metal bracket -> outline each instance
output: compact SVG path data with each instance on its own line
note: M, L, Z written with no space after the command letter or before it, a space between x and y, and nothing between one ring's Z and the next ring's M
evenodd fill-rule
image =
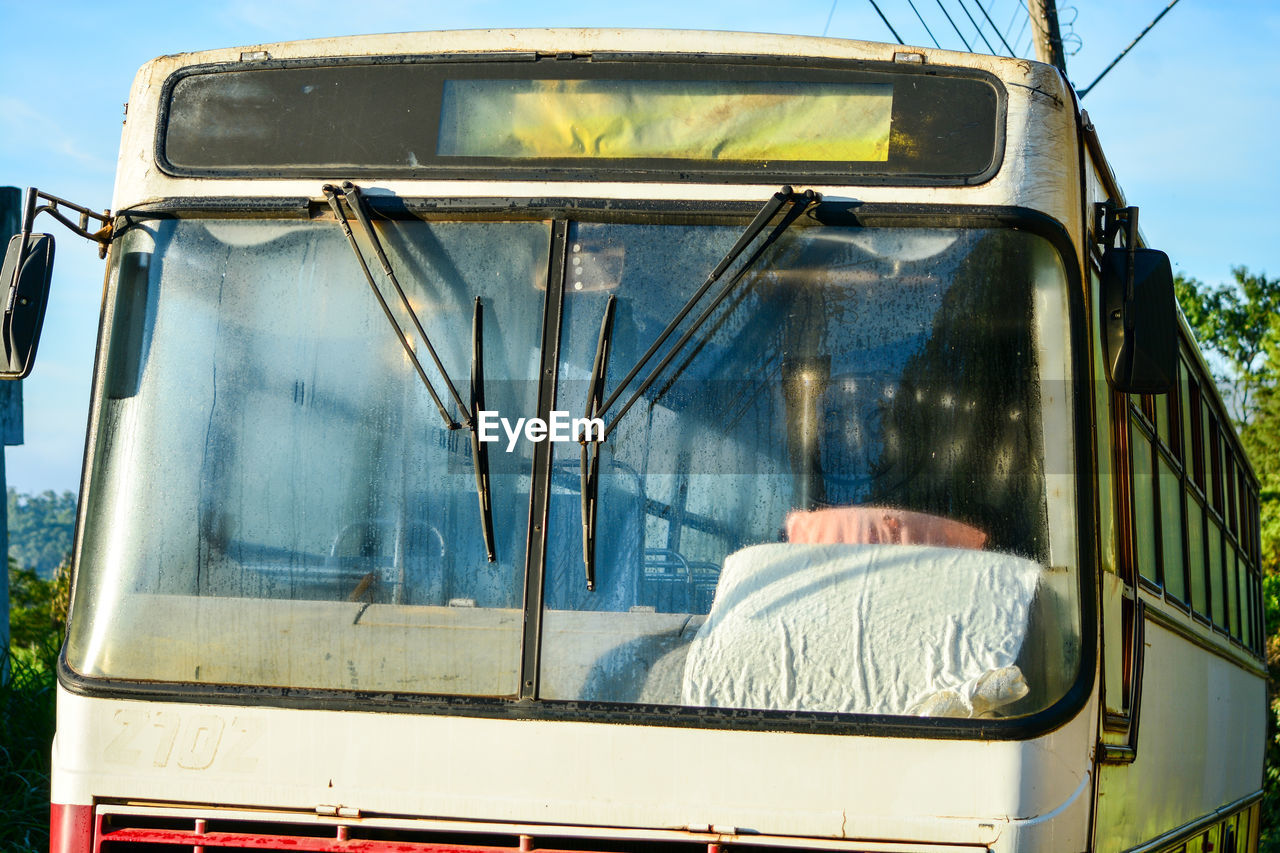
M1094 203L1094 216L1093 231L1095 243L1105 250L1117 245L1116 238L1123 233L1125 248L1131 250L1137 247L1138 229L1138 210L1137 206L1119 207L1112 201Z
M99 213L66 200L40 191L36 188L32 187L27 189L21 231L24 236L23 244L25 248L26 238L31 234L34 218L41 213L48 213L77 235L99 244L99 257L104 259L113 235L114 229L109 210ZM69 208L79 214L78 224L73 222L59 207ZM97 231L89 231L91 218L102 225ZM37 206L39 200L46 202Z
M1123 235L1123 249L1129 256L1125 266L1124 324L1126 329L1133 329L1134 319L1130 309L1135 299L1135 258L1138 241L1138 210L1137 206L1118 207L1111 201L1094 204L1094 240L1102 246L1104 253L1121 246L1117 238Z

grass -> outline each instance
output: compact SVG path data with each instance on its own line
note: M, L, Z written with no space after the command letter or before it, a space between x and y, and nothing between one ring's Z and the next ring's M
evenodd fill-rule
M10 675L8 682L0 685L0 817L0 850L16 853L30 851L47 851L49 843L48 822L50 794L50 747L54 732L56 643L10 649L8 656Z
M70 575L67 564L60 566L52 580L42 580L32 571L20 568L11 557L8 565L10 648L0 647L0 663L8 660L8 680L0 680L0 852L48 851L51 747L55 729L56 691L56 662L65 628Z

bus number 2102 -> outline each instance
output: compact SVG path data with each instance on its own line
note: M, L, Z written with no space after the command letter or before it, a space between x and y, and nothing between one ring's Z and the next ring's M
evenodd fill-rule
M151 711L139 709L121 709L116 711L112 727L116 730L104 749L103 758L107 763L134 766L150 765L159 768L174 766L189 770L207 770L217 761L219 771L242 773L253 772L259 763L255 748L265 727L260 719L252 716L235 716L228 725L220 715L205 712L180 715L173 710Z

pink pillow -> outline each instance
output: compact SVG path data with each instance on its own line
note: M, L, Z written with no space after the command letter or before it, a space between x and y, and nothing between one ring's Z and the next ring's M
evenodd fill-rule
M988 537L984 532L967 524L925 513L874 506L848 506L807 511L793 510L786 518L786 534L789 542L807 544L883 544L928 545L981 550Z

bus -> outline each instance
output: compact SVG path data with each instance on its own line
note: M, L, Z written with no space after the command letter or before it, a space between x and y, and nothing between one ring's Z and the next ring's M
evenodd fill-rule
M107 265L76 539L72 604L59 670L50 821L53 853L200 850L691 853L1257 850L1266 720L1257 481L1173 295L1169 257L1146 243L1076 94L1053 66L1015 59L826 38L672 31L528 30L360 36L163 56L142 67L130 93L111 211L104 215L35 190L6 259L5 375L31 371L54 248L32 224L46 210L103 246Z

